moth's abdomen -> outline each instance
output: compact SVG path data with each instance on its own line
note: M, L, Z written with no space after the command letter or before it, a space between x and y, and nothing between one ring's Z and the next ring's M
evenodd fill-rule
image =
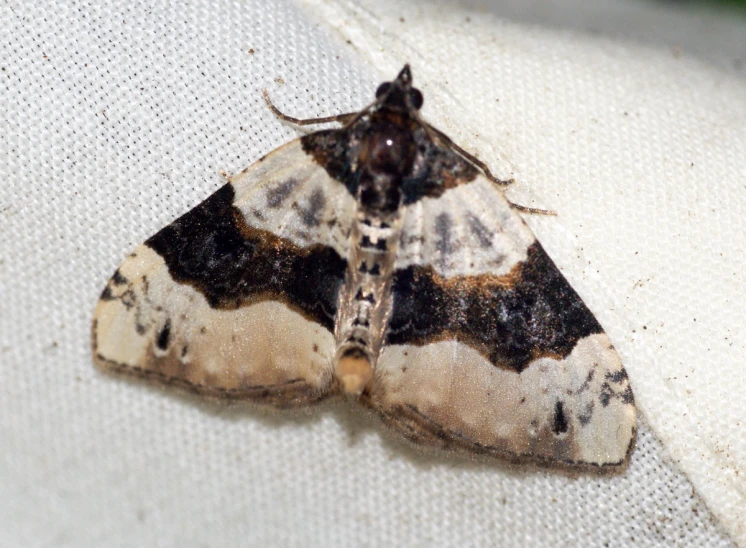
M337 350L334 370L344 392L352 394L360 394L371 379L379 355L391 304L391 276L397 252L400 233L400 217L398 213L384 218L366 213L361 208L353 224L347 274L341 294L336 325Z

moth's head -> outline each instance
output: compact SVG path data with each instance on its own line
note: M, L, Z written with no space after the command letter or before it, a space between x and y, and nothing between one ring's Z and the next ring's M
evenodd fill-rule
M376 98L378 106L390 109L409 112L413 110L416 111L422 107L423 101L422 93L417 89L412 86L412 77L409 65L407 63L393 82L385 82L380 85L376 92Z

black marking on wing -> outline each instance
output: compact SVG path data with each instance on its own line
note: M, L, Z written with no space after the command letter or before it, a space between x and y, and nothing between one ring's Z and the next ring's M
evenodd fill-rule
M170 341L171 325L170 320L167 319L157 338L156 344L159 349L163 350L167 349Z
M268 208L275 209L282 207L285 201L295 189L300 182L294 179L290 179L269 188L266 193L266 204Z
M567 432L569 427L567 417L564 410L563 402L557 400L555 407L552 425L552 430L556 436Z
M485 275L445 279L436 274L431 266L412 266L395 272L393 287L393 307L386 337L386 344L410 344L421 345L441 340L456 339L477 349L495 365L520 372L536 359L543 356L565 358L580 339L603 331L598 322L546 254L539 243L535 242L529 249L527 260L516 267L512 273L503 277Z
M445 266L448 262L447 258L456 251L454 242L451 237L453 226L451 215L445 212L438 215L435 219L436 247L438 254L437 260L440 264Z
M623 382L627 380L628 376L626 370L622 369L612 373L605 373L605 378L609 381L618 384Z
M594 400L590 400L586 405L583 411L578 414L578 420L581 426L585 426L590 423L593 415L594 405Z
M490 229L486 226L482 222L479 218L469 212L467 215L468 224L470 231L476 238L481 248L491 248L494 235Z
M122 275L119 269L117 269L114 273L111 279L112 283L116 286L119 286L127 284L128 282L127 278Z
M612 373L606 373L605 380L602 384L599 396L599 401L603 407L607 407L613 398L617 398L624 404L634 404L634 396L630 387L626 382L628 378L627 371L623 369ZM619 385L616 389L612 384Z
M244 305L256 299L267 298L284 301L290 306L297 308L332 332L337 308L337 298L346 270L346 261L338 255L334 249L319 244L304 249L269 232L248 226L239 210L233 206L234 188L228 183L202 203L147 240L146 244L164 258L171 275L177 282L191 285L203 294L213 308L233 309ZM280 201L282 191L274 197Z
M326 197L320 188L316 188L312 192L309 198L307 207L300 209L300 219L303 224L309 228L318 227L321 223L323 210L326 206Z

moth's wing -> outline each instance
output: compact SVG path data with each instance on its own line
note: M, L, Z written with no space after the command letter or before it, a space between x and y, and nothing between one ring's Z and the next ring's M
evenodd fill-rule
M424 198L407 207L393 285L393 309L368 402L388 422L412 442L489 454L513 460L563 464L571 466L620 466L626 464L636 433L636 416L631 389L618 355L595 318L543 250L529 229L491 182L480 176L471 182L449 189L437 198Z
M344 186L334 180L307 155L298 139L280 148L237 175L212 196L149 239L125 260L106 286L96 308L92 334L95 362L102 368L137 375L212 396L254 400L281 406L308 404L327 395L332 385L334 346L333 328L339 290L344 280L349 232L354 200Z

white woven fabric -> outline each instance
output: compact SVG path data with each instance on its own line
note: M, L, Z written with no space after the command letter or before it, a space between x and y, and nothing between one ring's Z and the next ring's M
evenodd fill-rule
M612 42L508 24L488 15L425 4L389 5L385 2L292 4L284 0L163 3L109 0L57 3L43 8L19 1L0 4L0 342L0 546L447 545L640 545L745 546L746 387L743 362L746 337L743 218L746 207L746 83L685 58ZM302 117L354 110L367 103L380 80L393 77L406 60L425 95L425 116L504 175L516 177L513 201L558 210L559 217L527 219L544 245L607 330L624 360L642 414L638 444L626 475L610 478L513 471L499 465L421 454L381 434L376 420L343 406L322 408L311 414L265 414L240 407L224 407L98 373L90 364L89 333L92 309L105 282L125 255L152 233L198 203L222 184L218 170L237 171L299 133L277 121L262 103L260 89L266 86L282 110Z

